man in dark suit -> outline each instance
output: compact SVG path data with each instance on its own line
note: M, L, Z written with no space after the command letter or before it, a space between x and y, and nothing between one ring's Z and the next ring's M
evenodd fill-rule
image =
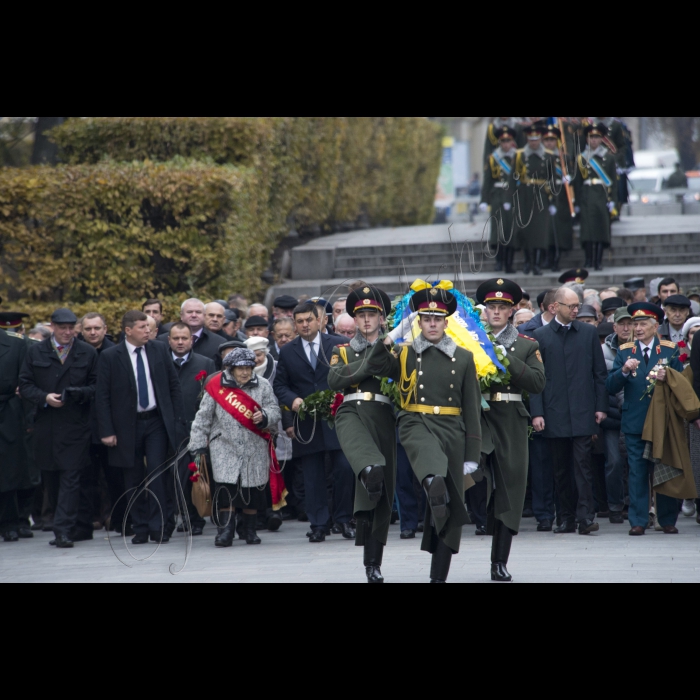
M598 434L600 424L606 419L609 408L609 399L606 387L607 369L597 330L594 326L575 321L581 306L577 293L568 288L561 288L556 297L557 316L549 325L535 332L545 366L547 381L544 393L531 396L531 413L533 417L533 427L550 442L556 487L559 497L561 526L554 532L558 534L574 533L578 522L580 535L587 535L600 530L595 520L596 514L591 461L592 447L592 436ZM578 489L578 504L575 495Z
M348 461L342 452L336 433L325 422L319 421L314 427L314 419L309 417L298 423L299 434L295 435L293 427L286 432L294 439L294 457L301 460L304 478L306 509L312 528L311 543L321 543L325 541L330 523L325 468L325 458L327 452L332 463L334 487L333 510L333 521L340 527L344 538L355 539L356 534L350 525L353 508L354 475ZM274 385L275 392L282 406L298 414L305 398L317 392L329 389L328 378L333 350L337 345L344 345L346 339L320 333L319 311L314 303L305 303L295 309L294 318L299 337L282 348Z
M281 348L293 341L296 336L295 324L293 319L284 317L273 321L271 334L272 341L269 352L275 361L278 362L281 350Z
M172 327L169 334L169 343L172 359L181 384L184 406L184 412L188 435L201 403L203 392L203 387L205 380L217 371L213 361L205 357L192 352L192 333L187 325L180 323ZM189 480L190 474L188 470L189 455L180 461L179 468L179 476L185 496L193 536L202 536L205 525L205 521L198 513L192 502L192 484ZM177 530L184 533L185 529L184 522ZM197 379L203 375L207 375L202 379Z
M205 305L199 299L191 299L183 303L181 310L181 322L189 327L193 336L193 352L213 360L218 354L219 347L228 340L225 336L210 331L205 328ZM168 333L174 324L168 324L162 327L162 332L156 340L168 345Z
M81 489L81 472L90 464L90 404L95 395L98 358L96 351L86 343L75 338L74 331L78 319L69 309L58 309L52 316L53 337L30 348L20 375L20 392L22 397L38 407L34 428L36 465L43 471L51 504L55 510L53 527L56 538L52 544L61 549L73 548L74 542L94 539L90 507L86 495Z
M138 311L131 311L125 315L122 324L126 342L104 352L100 358L97 397L97 412L99 432L102 441L109 449L109 465L124 469L124 481L127 492L139 488L146 475L150 476L166 464L170 452L177 452L186 438L182 388L167 344L149 341L149 327L146 315ZM161 475L148 486L152 494L142 495L135 502L132 512L132 524L135 535L133 545L147 544L150 536L153 542L162 543L168 542L170 533L165 529L169 517L165 481L166 475ZM161 514L161 507L166 519L164 524Z
M540 314L536 315L532 320L518 327L518 332L529 337L534 337L534 333L539 329L549 324L554 318L555 314L554 307L557 290L551 290L541 294L536 298L540 309Z

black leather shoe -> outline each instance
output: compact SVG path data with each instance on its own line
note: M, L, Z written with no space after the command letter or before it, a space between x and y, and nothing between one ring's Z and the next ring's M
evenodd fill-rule
M381 500L384 484L384 468L381 466L369 466L360 474L360 481L368 493L370 502L377 503Z
M74 542L68 538L64 536L56 537L55 544L56 549L74 549Z
M49 546L54 547L56 546L56 541L55 539L49 542Z
M29 527L21 527L17 533L20 539L33 539L34 535L32 531Z
M513 581L512 577L508 572L505 564L501 563L493 563L491 570L491 578L492 582L505 583L510 583Z
M446 584L449 574L452 558L452 551L446 546L442 540L439 540L435 552L432 557L431 572L431 584Z
M545 521L540 522L538 526L537 531L541 533L548 533L553 531L553 525L551 521Z
M331 529L327 529L321 528L322 531L326 537L331 537ZM313 528L307 532L306 535L307 539L311 538L314 534L314 530Z
M267 520L266 526L268 531L273 532L278 532L282 526L283 522L282 515L278 512L274 512Z
M476 531L475 532L475 536L480 537L487 536L487 532L486 527L480 526L482 527L477 527Z
M600 527L598 523L589 520L585 520L579 524L579 535L589 535L599 531Z
M14 543L18 542L20 538L18 533L15 531L8 531L3 534L3 538L4 542L9 543Z
M244 515L245 527L245 539L247 545L260 545L262 542L258 536L256 531L257 515Z
M308 541L312 544L324 543L326 540L326 535L324 530L319 528L320 529L314 529Z
M429 505L435 519L439 520L443 520L449 517L449 497L446 480L441 476L428 478L422 483L428 498Z
M554 530L554 534L575 534L577 531L575 523L564 523L555 529Z
M411 540L416 539L416 531L410 530L406 530L408 531L403 531L400 536L401 541L402 540Z
M400 518L400 515L398 511L392 511L392 514L390 523L392 526L399 522Z
M349 524L344 524L340 525L342 537L347 540L355 540L357 536L355 529Z
M150 539L152 543L159 544L164 544L169 543L170 537L167 530L161 534L160 532L156 533L150 533Z
M384 584L385 582L379 567L374 567L366 567L366 573L368 584Z
M94 537L94 531L78 531L73 534L72 541L75 543L90 541L93 541Z
M335 522L329 532L328 530L326 533L327 537L331 534L337 535L341 535L342 533L342 526L339 524L335 524Z
M614 525L623 525L625 521L622 513L611 512L609 518L610 523Z
M132 545L144 545L149 543L149 536L146 534L136 534L132 540Z
M193 537L196 537L203 536L204 532L204 526L198 525L192 527L192 531L191 533Z
M371 535L371 524L367 525L364 549L364 563L368 584L384 584L384 579L382 575L381 568L384 550L384 546Z

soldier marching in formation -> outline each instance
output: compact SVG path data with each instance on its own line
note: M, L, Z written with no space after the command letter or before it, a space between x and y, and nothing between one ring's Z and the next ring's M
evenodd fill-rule
M378 342L391 309L391 302L387 294L374 286L369 285L351 293L346 302L347 313L355 319L358 326L356 335L349 344L334 349L328 380L330 389L345 393L344 402L337 414L336 429L341 446L358 480L355 499L355 515L358 523L356 545L364 547L364 563L369 584L384 584L381 568L393 510L397 467L396 419L391 399L382 394L380 379L374 375L366 358Z
M501 129L507 128L514 134L518 149L524 147L526 143L526 139L523 131L522 118L514 117L496 117L493 122L489 124L485 145L484 154L484 162L486 163L489 157L495 150L499 148L500 140L498 133Z

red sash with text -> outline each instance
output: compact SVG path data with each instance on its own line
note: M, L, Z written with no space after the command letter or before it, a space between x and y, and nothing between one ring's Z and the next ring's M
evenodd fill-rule
M277 511L286 506L285 500L287 493L275 450L273 438L269 432L264 432L257 427L252 420L254 414L262 408L248 395L240 389L235 390L221 386L221 374L214 376L206 386L206 390L216 403L245 428L266 441L269 447L270 461L270 484L273 506L273 510Z

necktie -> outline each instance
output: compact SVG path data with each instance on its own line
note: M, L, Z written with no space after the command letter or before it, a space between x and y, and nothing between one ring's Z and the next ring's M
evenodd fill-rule
M649 363L650 357L650 349L648 348L647 347L644 351L644 357L646 365L650 364Z
M179 358L175 360L176 365L180 368L182 367L185 361L184 358Z
M142 353L143 348L136 348L137 360L137 379L139 403L140 407L145 410L149 406L148 383Z
M201 336L194 336L193 339L193 347L197 345L201 338Z
M318 362L318 358L315 351L315 345L312 343L309 344L310 354L310 362L313 370L315 371L317 367Z

